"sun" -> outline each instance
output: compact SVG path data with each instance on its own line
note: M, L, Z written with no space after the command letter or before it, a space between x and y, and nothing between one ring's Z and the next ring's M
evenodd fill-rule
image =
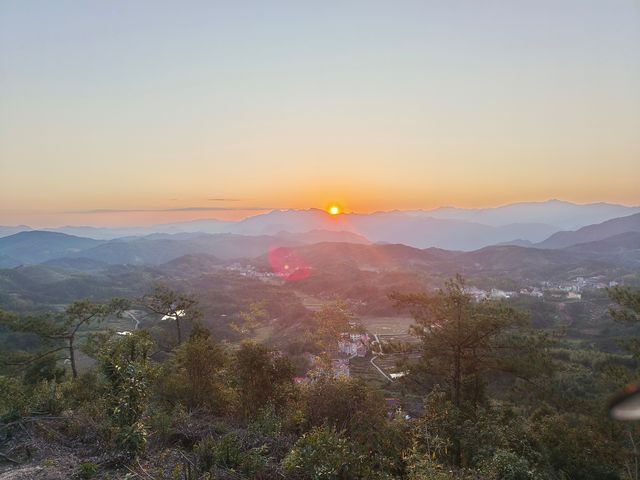
M332 204L334 205L329 206L328 210L327 210L330 215L337 215L341 213L341 209L338 205Z

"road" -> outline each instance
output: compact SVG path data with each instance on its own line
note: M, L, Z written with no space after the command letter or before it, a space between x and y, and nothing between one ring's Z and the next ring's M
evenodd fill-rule
M393 382L394 380L385 373L379 366L375 364L374 360L379 357L377 356L379 355L375 355L371 358L370 362L379 372L382 375L389 381Z
M135 322L134 325L134 330L138 330L139 326L139 319L130 311L126 311L125 313Z
M389 381L393 382L394 380L389 376L375 363L375 359L381 356L385 356L382 350L382 346L379 340L378 334L374 333L373 335L375 340L371 345L377 344L379 351L380 352L376 353L371 349L373 356L370 360L371 365L382 375Z

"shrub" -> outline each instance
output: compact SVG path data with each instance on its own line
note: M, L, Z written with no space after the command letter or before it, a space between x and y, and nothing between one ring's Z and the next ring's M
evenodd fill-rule
M201 327L196 326L187 341L175 349L163 370L163 374L158 379L157 390L158 396L163 400L173 405L180 403L191 410L202 409L215 414L224 414L231 400L229 389L223 382L224 369L227 363L227 356L222 347L211 339L208 331Z
M349 449L347 439L340 433L325 427L317 427L301 437L283 461L283 466L286 472L300 478L312 480L332 480L338 478L349 478L356 475L349 475L350 471L356 469L356 460Z
M486 462L482 469L489 478L497 480L531 480L535 478L533 470L526 459L521 457L515 453L504 449L497 449L490 461Z
M253 440L259 441L266 437L277 437L281 436L283 428L283 419L277 414L272 406L269 406L262 410L248 425L248 431L249 437Z
M98 375L94 370L80 375L76 378L70 379L63 383L64 395L70 405L74 407L87 404L88 403L95 403L99 398L101 391L104 386L100 383Z
M118 448L128 455L134 455L141 451L146 445L146 429L142 417L147 406L153 369L149 361L149 354L152 344L148 334L140 331L125 337L111 339L102 350L99 357L102 369L109 387L109 392L106 398L107 413L112 423L113 437Z
M93 477L97 474L98 470L98 465L92 462L85 462L80 464L79 469L79 477L83 479L89 479Z
M229 433L216 440L210 435L206 437L194 446L194 452L199 470L204 473L211 470L215 467L235 469L239 467L241 463L242 451L240 443L236 435L232 433Z
M295 395L295 388L293 382L294 370L289 359L281 355L277 352L271 351L262 345L250 342L244 342L236 352L233 367L234 379L237 388L240 412L245 417L250 418L263 408L269 405L273 406L277 411L282 411Z
M245 449L245 446L239 437L234 433L228 433L217 439L210 435L198 442L194 447L193 451L195 459L196 470L201 474L213 473L217 470L225 470L238 471L253 478L267 467L268 459L265 445L255 448Z
M44 380L37 384L34 388L29 399L29 405L31 413L36 414L51 414L56 415L64 410L66 403L62 385L52 381Z
M530 420L529 432L532 437L534 444L544 460L553 470L563 472L569 478L578 478L584 480L614 480L619 478L620 458L622 451L612 438L605 424L598 425L590 418L577 415L553 415L535 416Z
M16 378L4 376L0 376L0 420L7 421L18 418L25 413L26 407L26 394L25 389L21 382Z

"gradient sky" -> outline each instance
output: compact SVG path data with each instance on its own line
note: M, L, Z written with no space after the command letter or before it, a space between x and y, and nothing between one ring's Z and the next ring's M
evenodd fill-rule
M440 205L491 206L510 202L558 198L584 203L598 200L640 205L640 2L636 0L426 1L221 2L209 1L53 1L2 0L0 11L0 224L27 223L33 225L150 223L200 217L234 218L272 208L322 208L334 200L354 211L405 208L432 208Z

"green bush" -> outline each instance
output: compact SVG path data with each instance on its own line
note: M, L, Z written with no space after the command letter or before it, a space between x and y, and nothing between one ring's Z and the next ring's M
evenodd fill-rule
M16 378L4 376L0 376L0 420L7 421L18 418L26 413L27 405L27 396L23 384Z
M272 406L268 406L259 413L248 425L248 435L251 440L259 441L267 437L277 437L281 436L283 428L283 420L281 416L277 414Z
M149 359L152 342L147 332L139 331L125 337L111 339L104 347L100 353L99 357L101 365L108 387L108 393L105 399L107 414L111 421L113 438L118 448L125 453L133 456L143 450L146 444L146 429L142 419L144 413L148 405L151 381L153 377L154 368Z
M161 442L168 442L173 433L174 419L171 411L164 409L153 410L149 415L149 427L157 436Z
M141 420L129 425L122 425L118 426L115 432L115 440L118 447L123 451L132 454L138 453L145 448L147 440L147 432L144 424Z
M552 414L532 417L530 421L530 434L545 463L554 471L563 472L566 477L587 480L616 480L620 478L619 472L622 461L620 457L623 451L611 436L606 424L594 422L592 418L578 415L564 415Z
M214 467L233 469L237 468L241 465L242 449L236 434L230 433L223 436L219 439L215 439L211 436L206 437L194 446L194 452L199 469L203 472L209 471Z
M357 478L357 460L351 452L346 438L335 430L324 427L316 427L300 438L283 461L283 467L286 472L299 478L311 480L331 480L341 478Z
M288 358L268 349L262 345L251 342L244 342L236 352L232 367L238 395L240 414L246 418L251 418L262 409L270 405L278 411L283 411L295 395L296 390L293 383L294 369Z
M498 449L494 454L490 461L486 463L482 470L487 476L493 480L531 480L535 478L534 472L526 459L521 457L515 453L504 449Z
M93 403L97 401L104 387L95 371L91 371L80 375L76 378L70 379L63 383L64 395L68 402L72 407Z
M65 409L66 403L63 386L53 381L43 380L33 388L29 401L29 407L32 414L48 414L57 415Z
M47 355L29 364L24 372L23 380L26 385L34 385L39 383L43 380L62 382L65 376L65 371L64 367L60 365L56 356L52 355Z
M224 382L224 370L228 361L226 353L222 347L211 339L208 331L200 327L196 326L187 341L176 348L164 366L156 385L156 392L159 398L170 405L182 404L189 410L203 410L220 415L226 412L232 400L231 390Z
M220 469L240 472L253 478L260 472L266 468L268 458L265 445L255 448L246 449L239 437L234 433L228 433L217 439L210 435L195 444L193 451L197 471L201 474L211 473Z
M111 439L112 427L110 419L107 415L105 403L104 399L98 399L94 402L88 402L74 408L70 415L66 424L67 431L69 435L85 443L92 443L101 440L109 441Z
M92 462L85 462L80 464L79 469L79 477L83 479L89 479L93 477L97 474L99 468L98 465Z

